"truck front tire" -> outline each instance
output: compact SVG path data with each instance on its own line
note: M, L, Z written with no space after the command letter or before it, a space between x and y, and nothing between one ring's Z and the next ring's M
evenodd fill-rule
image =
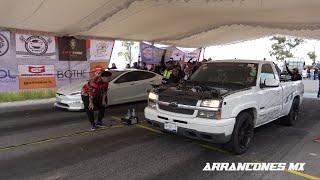
M296 97L293 101L290 111L288 115L283 117L281 120L283 124L290 126L294 126L296 123L298 119L299 109L299 101Z
M230 143L231 146L233 151L237 154L241 154L245 153L248 149L251 143L253 137L254 131L254 125L253 118L251 114L247 112L243 112L239 114L236 119L236 123L233 131L232 136Z

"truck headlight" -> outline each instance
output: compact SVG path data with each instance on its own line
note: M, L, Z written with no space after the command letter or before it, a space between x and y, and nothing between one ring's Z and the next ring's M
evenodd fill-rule
M219 108L221 103L220 102L219 100L203 100L201 104L202 107L218 108Z
M197 117L202 118L213 119L217 120L221 119L221 113L220 109L219 111L211 111L203 110L199 110L197 116Z
M148 96L148 97L149 100L153 100L154 101L158 99L158 95L152 92L150 92Z
M154 109L156 109L156 100L158 99L158 95L152 92L150 92L148 96L148 107Z

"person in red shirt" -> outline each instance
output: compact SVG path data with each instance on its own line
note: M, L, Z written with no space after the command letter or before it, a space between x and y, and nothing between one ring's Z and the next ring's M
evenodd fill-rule
M108 71L103 71L91 79L83 86L81 94L84 105L85 110L91 124L91 130L94 130L100 127L104 126L102 119L104 118L105 108L107 104L107 94L109 82L112 75L112 73ZM95 109L99 111L97 124L95 122L94 113Z

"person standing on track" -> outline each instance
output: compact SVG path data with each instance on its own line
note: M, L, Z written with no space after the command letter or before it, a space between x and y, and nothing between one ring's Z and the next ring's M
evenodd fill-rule
M95 77L91 79L83 86L81 94L84 105L84 108L91 124L91 130L95 130L99 127L101 127L105 126L102 120L104 117L105 112L105 108L107 104L107 94L109 82L112 75L112 73L108 71L103 71L100 73ZM99 111L98 117L98 121L95 123L94 113L95 109Z

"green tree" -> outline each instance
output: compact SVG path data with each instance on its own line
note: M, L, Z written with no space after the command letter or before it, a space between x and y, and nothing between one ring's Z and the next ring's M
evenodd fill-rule
M311 51L306 54L310 57L309 58L313 61L313 64L315 64L317 56L315 53L315 51Z
M277 60L283 61L284 60L287 58L289 58L293 57L293 55L292 50L298 46L299 45L303 43L303 39L295 38L288 38L284 36L274 36L269 40L273 41L277 41L271 45L272 50L268 53L270 53L270 56L275 56Z
M128 64L132 64L131 63L133 60L133 49L138 48L134 45L136 44L132 41L123 41L122 44L123 48L124 46L124 51L119 52L118 55L119 56L123 56Z

